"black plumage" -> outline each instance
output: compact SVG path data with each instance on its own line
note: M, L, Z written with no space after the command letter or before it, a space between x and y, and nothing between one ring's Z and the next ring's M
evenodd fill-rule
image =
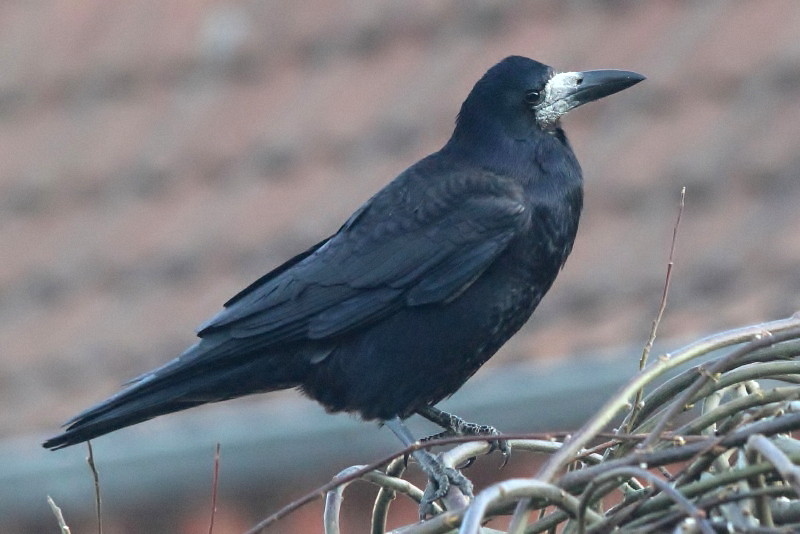
M297 387L332 411L356 412L366 419L400 420L451 395L524 324L553 282L573 246L582 205L582 172L557 118L573 107L628 87L644 78L632 72L613 71L555 74L551 68L527 58L510 56L490 69L475 86L461 108L452 137L442 149L410 167L358 209L335 234L262 277L226 303L224 309L198 330L199 341L176 359L136 379L121 392L70 420L64 433L45 442L45 448L62 448L160 415L194 406L254 393Z

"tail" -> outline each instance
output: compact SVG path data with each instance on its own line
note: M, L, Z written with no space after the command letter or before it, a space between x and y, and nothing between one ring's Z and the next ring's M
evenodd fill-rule
M43 447L54 450L77 444L158 416L188 408L208 402L200 400L191 401L183 400L178 392L170 389L151 391L140 391L137 383L108 399L86 410L65 423L66 431L45 441Z
M66 423L64 432L45 441L43 447L54 450L74 445L159 416L207 403L225 400L253 393L271 391L296 386L300 381L299 370L280 355L261 352L242 352L241 347L235 352L226 350L225 343L217 343L201 340L178 358L136 379L115 395L77 415Z

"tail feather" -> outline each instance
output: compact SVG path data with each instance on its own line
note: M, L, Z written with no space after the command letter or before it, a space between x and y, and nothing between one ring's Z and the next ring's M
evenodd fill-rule
M55 450L83 442L122 428L166 414L211 402L220 401L252 393L271 391L295 386L299 381L295 366L287 364L286 359L276 354L237 354L235 358L220 357L219 345L205 344L205 340L190 348L182 355L163 366L137 378L117 394L77 415L66 423L64 432L43 442L45 448Z
M71 420L64 432L45 441L43 447L53 450L59 449L86 441L119 429L163 415L205 403L205 401L194 401L190 402L177 400L167 401L158 401L151 394L149 399L142 399L142 404L136 401L113 408L109 408L102 403Z

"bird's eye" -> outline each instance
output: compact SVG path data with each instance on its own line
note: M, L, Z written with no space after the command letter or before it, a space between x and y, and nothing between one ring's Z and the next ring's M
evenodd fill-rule
M528 105L533 106L541 103L542 99L542 92L537 90L528 90L525 94L525 101Z

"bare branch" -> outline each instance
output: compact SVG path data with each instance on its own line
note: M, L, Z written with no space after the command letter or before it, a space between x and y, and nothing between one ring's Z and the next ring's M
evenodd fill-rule
M746 445L746 449L758 452L763 458L771 463L780 474L784 481L792 487L797 495L800 496L800 467L796 466L771 440L760 434L754 434L749 437Z
M386 522L388 514L389 506L396 496L396 492L386 487L381 487L376 498L373 508L371 524L371 534L384 534L386 527ZM406 468L406 464L405 459L401 457L394 460L387 466L385 475L398 478L402 476Z
M714 375L722 370L729 364L761 348L776 344L786 340L794 339L800 336L800 328L794 327L775 334L768 330L757 336L744 346L710 365L706 372L700 373L694 383L681 394L678 399L669 406L662 417L653 429L653 433L649 436L641 446L646 448L651 446L666 426L689 402L694 396Z
M403 493L417 501L423 491L398 477L405 471L401 457L419 449L448 444L458 444L439 455L445 466L456 467L491 450L490 440L506 439L514 450L527 450L551 455L540 472L540 478L503 480L484 489L467 509L436 513L431 519L396 529L392 534L442 534L461 527L461 533L500 532L480 526L495 515L506 514L517 504L508 533L587 528L592 533L615 528L653 532L690 527L706 533L727 523L748 529L756 515L765 525L773 523L771 495L792 495L780 477L800 491L800 442L774 435L800 429L800 386L791 385L763 391L755 378L800 377L800 362L792 358L800 354L800 313L790 318L725 332L700 340L652 363L627 384L575 435L560 433L453 437L415 444L369 466L355 466L336 476L331 482L260 523L251 533L327 492L325 531L336 534L345 485L359 478L381 487L373 511L372 534L384 534L388 509L396 493ZM603 425L625 407L625 400L667 371L700 356L733 345L740 345L727 353L681 374L647 396L645 403L660 399L655 410L649 405L628 420L637 433L602 431ZM703 411L673 432L664 431L690 403L703 402ZM623 502L602 513L588 506L614 490L623 492ZM539 510L539 521L527 527L529 510ZM587 449L583 446L600 437L609 440ZM376 470L394 459L388 474ZM560 470L572 463L575 468L557 478ZM731 490L750 498L731 499ZM579 515L588 517L587 525L574 519ZM761 504L751 510L747 509L753 501ZM667 481L652 470L660 469ZM658 488L656 496L646 490Z
M612 479L622 477L636 477L648 480L681 508L687 516L692 518L697 522L700 529L704 534L714 534L714 530L706 520L705 514L694 505L684 496L668 483L649 472L643 469L635 467L621 467L607 471L590 482L587 486L581 498L577 516L578 528L578 534L584 534L586 525L585 517L587 513L593 511L588 506L596 489L604 483Z
M215 448L213 472L212 483L211 515L209 525L209 534L213 534L213 530L217 505L218 483L219 477L220 455L220 443L217 443Z
M681 189L679 208L672 234L664 285L657 314L652 324L651 330L641 356L639 363L639 371L643 370L645 367L656 338L659 326L666 308L674 263L674 254L676 246L678 230L683 212L685 198L686 188L684 185ZM629 421L634 421L636 412L640 409L643 395L643 389L640 389L637 393L634 401L632 405L632 411ZM621 428L623 432L631 432L632 426L625 426Z
M324 512L324 530L325 534L340 534L339 521L339 515L341 506L343 499L343 492L352 480L336 486L326 493ZM359 465L350 467L342 471L334 477L334 480L344 478L365 468Z
M92 474L94 485L96 518L98 534L102 534L103 530L102 526L101 495L98 470L97 471L94 459L91 441L87 441L88 455L86 459Z
M493 485L478 494L473 502L467 510L458 534L478 534L485 516L490 509L502 507L521 498L530 499L543 499L549 503L565 510L571 515L576 516L581 502L576 498L555 485L533 479L509 479ZM591 510L587 510L586 514L590 522L596 522L601 520L602 516Z
M644 370L612 397L562 448L547 461L537 475L540 480L551 480L567 464L571 462L576 453L619 413L628 403L628 399L644 386L667 371L692 359L717 349L748 341L763 336L764 332L780 333L800 327L800 314L790 318L732 330L697 341L670 355L665 355L657 362ZM652 435L659 435L657 431Z
M61 533L62 534L71 534L71 530L67 525L65 521L61 510L56 504L52 498L48 494L47 501L57 520Z

